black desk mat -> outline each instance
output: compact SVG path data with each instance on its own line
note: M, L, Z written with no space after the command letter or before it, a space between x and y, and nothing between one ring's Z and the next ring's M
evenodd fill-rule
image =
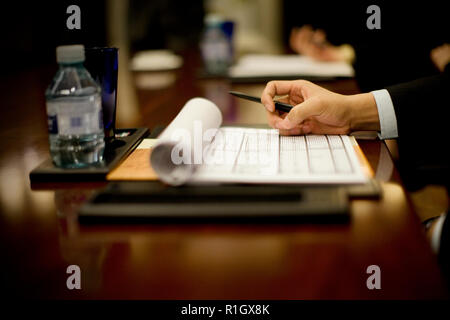
M86 203L82 206L79 212L79 220L83 223L138 223L142 222L159 223L207 222L208 221L232 223L234 222L283 223L294 221L328 223L345 222L349 220L348 196L344 189L337 187L312 187L285 185L227 185L205 186L191 186L171 187L155 181L153 182L125 182L111 183L105 189L98 192Z

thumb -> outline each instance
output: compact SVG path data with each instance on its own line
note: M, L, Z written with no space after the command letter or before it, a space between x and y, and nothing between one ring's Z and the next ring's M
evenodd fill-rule
M295 127L300 124L305 120L313 116L319 116L323 111L322 105L318 99L311 98L295 106L280 123L280 129L285 129L289 130Z

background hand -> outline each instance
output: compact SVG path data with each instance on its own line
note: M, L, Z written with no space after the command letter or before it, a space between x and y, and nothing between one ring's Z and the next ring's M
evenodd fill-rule
M341 58L339 47L332 45L327 41L325 32L319 29L314 31L311 26L307 25L300 28L295 28L291 31L290 38L290 47L296 52L300 54L305 55L317 60L322 61L342 61L342 56Z
M432 50L430 56L431 54L431 59L438 69L442 72L443 72L447 64L450 63L450 44L445 44L443 45L438 47Z

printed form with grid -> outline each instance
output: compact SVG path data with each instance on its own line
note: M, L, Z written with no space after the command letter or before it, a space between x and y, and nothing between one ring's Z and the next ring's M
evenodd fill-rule
M337 184L346 183L353 184L366 182L367 178L363 172L355 150L356 140L352 137L345 135L325 135L283 136L279 135L278 130L272 129L221 127L211 142L205 149L203 163L197 166L192 181L199 182L207 182L268 183L323 184Z

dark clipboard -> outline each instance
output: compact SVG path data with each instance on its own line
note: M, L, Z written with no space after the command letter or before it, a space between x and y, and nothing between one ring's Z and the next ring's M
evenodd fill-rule
M285 185L216 185L171 187L156 181L151 182L121 182L109 184L104 190L98 192L86 203L82 206L79 212L79 220L83 223L155 223L210 222L243 222L250 221L254 223L285 223L294 221L328 223L333 222L345 222L349 220L348 196L345 189L336 187L312 187Z

